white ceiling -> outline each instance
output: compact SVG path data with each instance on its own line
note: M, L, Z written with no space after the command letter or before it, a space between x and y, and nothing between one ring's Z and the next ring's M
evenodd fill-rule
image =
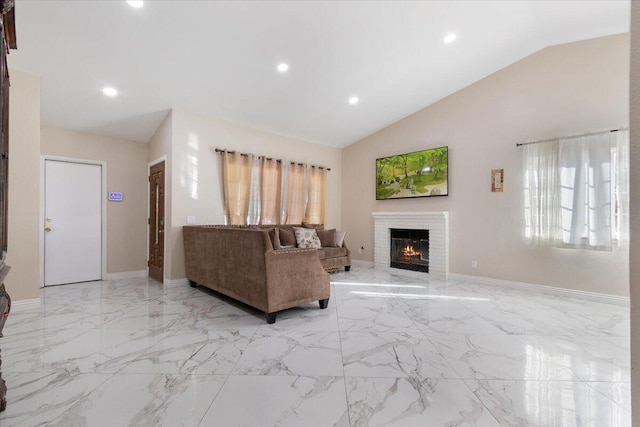
M170 108L206 115L325 145L344 147L546 46L629 31L629 0L587 1L436 1L412 2L390 1L273 1L265 2L147 1L141 9L134 9L124 1L20 1L16 2L17 51L10 52L9 67L41 76L41 124L147 142ZM121 91L117 98L106 98L100 91L107 84ZM290 63L289 73L279 74L275 68L280 61ZM444 45L443 37L453 31L459 36L453 44ZM352 106L346 101L353 95L360 97L360 103Z

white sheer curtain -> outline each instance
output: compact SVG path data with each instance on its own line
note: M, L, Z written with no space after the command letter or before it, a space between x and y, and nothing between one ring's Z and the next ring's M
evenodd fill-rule
M611 139L608 133L604 134L567 138L560 141L559 153L560 191L562 240L566 247L611 250L612 246L612 164Z
M626 235L628 219L628 131L563 138L556 141L526 145L523 150L525 191L525 234L533 243L563 247L596 250L611 250L615 245L619 246Z
M560 211L558 160L558 142L543 142L545 143L530 144L523 146L524 170L525 226L525 235L532 243L540 245L555 245L560 237L559 233Z
M613 206L613 214L614 222L613 237L619 241L618 247L622 247L627 245L629 241L629 184L630 180L629 173L630 162L629 151L629 141L630 139L628 130L622 130L615 133L614 166L613 172L614 180L614 194L615 202Z
M260 219L261 207L261 170L262 158L254 155L251 164L251 173L249 205L248 207L247 224L254 225L259 224Z

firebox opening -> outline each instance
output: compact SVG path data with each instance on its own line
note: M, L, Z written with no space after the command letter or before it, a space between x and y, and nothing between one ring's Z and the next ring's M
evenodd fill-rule
M415 271L429 272L429 230L401 229L390 229L391 242L390 249L391 267Z

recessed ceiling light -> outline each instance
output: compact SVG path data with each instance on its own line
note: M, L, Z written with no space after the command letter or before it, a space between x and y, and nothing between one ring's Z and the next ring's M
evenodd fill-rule
M104 87L102 91L104 95L111 97L115 97L118 93L118 92L115 88L111 87Z
M142 1L144 0L127 0L127 3L131 6L135 8L139 8L143 7L144 2Z
M453 33L446 35L443 41L445 42L443 43L449 44L456 40L457 37L456 34Z
M280 72L284 72L288 71L289 67L289 65L285 63L281 63L277 66L277 70Z
M359 98L354 96L352 97L350 97L348 101L351 105L354 105L358 103L359 102Z

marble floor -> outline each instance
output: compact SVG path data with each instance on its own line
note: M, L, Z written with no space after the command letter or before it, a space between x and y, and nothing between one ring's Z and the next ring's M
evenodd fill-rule
M317 303L279 313L276 323L268 326L259 312L200 287L163 286L149 279L92 282L43 289L41 308L15 310L8 319L1 342L3 374L9 388L7 410L0 415L0 426L297 426L630 426L629 308L467 282L420 279L363 268L331 275L332 297L327 310L319 310Z

